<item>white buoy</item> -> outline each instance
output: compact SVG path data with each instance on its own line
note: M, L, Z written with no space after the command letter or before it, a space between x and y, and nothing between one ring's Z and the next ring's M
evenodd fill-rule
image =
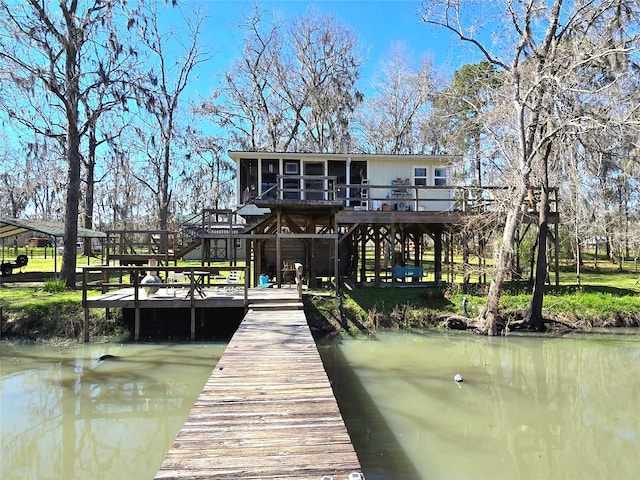
M463 382L463 378L461 374L456 374L454 377L454 381L457 383L459 383Z

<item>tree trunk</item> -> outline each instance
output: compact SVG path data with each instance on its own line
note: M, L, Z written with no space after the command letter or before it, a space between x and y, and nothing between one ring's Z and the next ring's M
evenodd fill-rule
M511 212L508 213L503 233L502 243L499 246L498 255L496 259L485 307L479 318L480 330L490 336L496 336L498 329L498 323L500 319L499 310L499 305L503 290L504 283L508 270L516 231L518 222L518 217L522 202L526 194L526 186L522 185L518 193L517 200L513 203Z
M169 181L170 177L170 157L171 147L170 145L171 139L167 137L163 153L161 186L160 191L160 197L159 226L160 230L167 230L169 213L170 191Z
M544 297L544 292L547 275L547 265L548 221L550 208L549 203L549 189L548 166L548 160L551 153L552 144L548 143L545 153L542 159L541 170L541 179L542 183L538 208L538 255L536 265L536 273L531 302L524 318L529 327L536 331L544 331L545 327L542 312Z
M544 331L544 320L542 312L545 285L547 277L547 255L548 233L548 216L549 212L548 195L548 189L545 185L541 191L539 206L538 235L538 253L536 265L536 271L532 297L529 307L525 315L525 320L534 331Z
M76 247L78 228L78 219L80 196L81 157L80 152L80 133L78 129L78 115L79 93L78 57L79 53L76 47L76 42L81 33L69 27L69 40L65 47L66 52L65 67L65 79L67 87L66 108L67 133L66 146L66 156L68 165L64 238L63 242L64 248L61 270L61 278L69 289L75 289L76 275Z
M88 133L89 141L87 160L85 166L86 170L85 181L85 207L83 215L83 227L89 229L93 229L93 216L95 197L95 173L96 155L97 143L96 138L95 125L89 125ZM91 238L85 238L83 245L84 255L91 256Z
M80 166L81 162L79 149L80 137L76 123L69 120L68 137L67 141L68 183L66 198L66 204L64 238L63 244L64 248L62 259L61 278L69 289L75 289L76 275L76 247L78 228L78 219L80 195Z

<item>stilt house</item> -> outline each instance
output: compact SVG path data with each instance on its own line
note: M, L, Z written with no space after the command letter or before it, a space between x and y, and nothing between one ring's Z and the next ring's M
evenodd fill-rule
M460 221L460 206L451 183L451 166L461 158L456 156L325 154L307 153L277 153L230 151L229 156L237 165L238 214L248 222L243 237L248 240L246 258L253 258L255 275L267 275L279 285L288 282L296 264L302 265L303 275L311 286L340 279L357 283L408 282L439 281L442 273L443 232ZM433 247L434 258L428 270L423 262L424 246L428 244Z

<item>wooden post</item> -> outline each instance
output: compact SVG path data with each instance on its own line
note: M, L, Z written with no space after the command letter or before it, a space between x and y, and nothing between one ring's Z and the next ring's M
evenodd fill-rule
M281 239L280 234L282 233L281 224L281 210L278 208L277 212L276 239L276 286L281 289L282 283L282 273L283 265L281 247Z
M89 341L89 313L87 303L88 273L88 269L83 269L82 294L82 305L84 308L84 327L83 325L84 333L84 341L85 343Z
M470 274L471 276L469 261L469 241L467 228L465 227L463 231L462 237L463 247L463 293L467 293L470 281Z
M558 220L554 224L554 234L555 256L555 286L557 290L559 287L559 239L558 224Z
M192 302L190 309L191 321L190 328L191 340L193 341L195 340L196 328L196 311L193 298L193 294L192 296Z
M440 230L434 233L434 268L435 282L439 284L442 280L442 231Z
M249 304L248 300L248 287L247 278L249 274L250 270L249 267L245 266L245 270L244 293L244 302L245 312Z
M333 208L331 211L331 221L332 231L335 235L334 246L334 267L335 275L336 291L339 292L340 290L340 268L339 247L340 249L339 240L338 229L335 212ZM300 299L302 293L300 288ZM312 242L316 242L313 239Z
M298 300L301 301L302 299L302 275L303 265L299 263L295 263L295 272ZM336 288L338 287L337 282L337 278L336 281Z
M359 250L360 254L360 281L365 284L367 280L366 252L367 238L369 234L369 228L365 225L363 225L359 227L360 229L360 246Z
M134 340L139 342L140 332L140 313L139 286L140 282L138 269L131 270L134 278Z
M196 294L195 283L196 276L194 274L194 270L190 268L190 276L189 274L190 282L189 290L190 304L190 337L192 341L195 340L196 319L195 298Z
M396 224L391 222L390 232L388 232L388 236L390 240L391 259L392 277L392 286L396 287L397 279L395 275L395 270L396 262L395 264L396 252L396 229L395 231Z
M380 225L374 225L374 242L375 250L374 254L375 262L374 269L375 267L375 283L376 287L380 287L380 272L381 268L380 241Z

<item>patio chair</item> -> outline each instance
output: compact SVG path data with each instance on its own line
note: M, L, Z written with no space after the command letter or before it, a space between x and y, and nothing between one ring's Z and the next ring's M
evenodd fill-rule
M274 284L270 282L269 281L269 277L266 275L260 275L259 279L259 283L258 287L261 288L268 288L272 286Z

